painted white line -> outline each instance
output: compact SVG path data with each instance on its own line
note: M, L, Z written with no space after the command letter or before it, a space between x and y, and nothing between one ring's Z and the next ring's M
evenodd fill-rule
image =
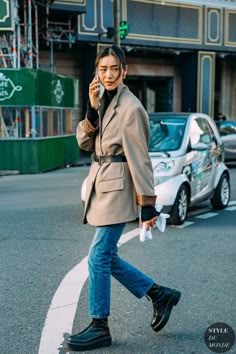
M181 229L191 225L195 223L190 221L185 221L184 224L180 225L170 225L171 227L180 228Z
M219 213L210 212L200 215L196 216L196 218L202 219L206 219L219 215Z
M88 277L87 256L82 261L73 268L64 278L55 293L49 308L42 332L38 354L54 354L58 353L64 341L63 333L71 333L74 319L81 291ZM119 247L133 238L139 235L139 227L122 235L118 244ZM196 216L197 218L206 219L218 215L217 213L208 213ZM195 223L193 222L187 221L182 225L177 226L173 225L171 227L184 228ZM227 210L236 210L236 200L229 203L230 207L227 207Z
M227 211L232 211L236 210L236 204L235 206L231 206L226 208Z
M196 210L188 212L188 215L186 216L190 217L194 217L200 213L202 213L200 214L208 212L212 209L208 207L206 208L204 208L200 210Z
M82 261L73 268L64 278L57 289L55 293L49 308L42 332L38 354L55 354L59 352L64 342L64 338L63 334L71 333L74 319L81 291L88 277L88 273L87 256ZM139 229L137 228L122 235L118 244L120 246L135 237L139 235Z
M122 235L118 243L118 247L119 247L123 244L129 241L133 238L139 235L139 228L135 228L137 229L134 229L129 232L126 232L128 233Z
M43 329L42 331L40 344L38 354L50 354L57 353L60 346L64 342L63 333L71 333L72 325L81 291L84 284L88 276L87 256L78 264L65 276L55 293L49 308Z
M212 209L212 207L203 207L205 208L189 211L188 213L188 217L195 217L195 216L200 214L201 215L207 212L210 212ZM233 206L236 205L236 201L230 201L228 205L229 206ZM228 207L227 208L224 210L228 210Z

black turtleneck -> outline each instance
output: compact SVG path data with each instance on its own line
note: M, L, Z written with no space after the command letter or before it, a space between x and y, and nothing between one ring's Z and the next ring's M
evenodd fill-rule
M117 91L117 87L116 89L108 91L109 90L105 90L102 97L101 102L101 108L100 110L101 114L102 119L107 109L113 98L116 95ZM94 127L97 126L98 120L98 111L92 107L90 101L88 101L87 108L87 117L91 123Z

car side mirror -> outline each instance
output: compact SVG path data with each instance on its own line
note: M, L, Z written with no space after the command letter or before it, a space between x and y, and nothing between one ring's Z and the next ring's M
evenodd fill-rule
M191 144L191 149L194 150L199 151L203 151L208 149L208 145L204 143L200 142L196 142L198 143Z

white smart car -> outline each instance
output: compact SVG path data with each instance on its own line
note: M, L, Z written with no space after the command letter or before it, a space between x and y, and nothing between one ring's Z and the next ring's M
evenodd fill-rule
M224 152L223 145L214 121L207 115L199 113L150 113L150 142L149 151L153 167L154 173L155 194L157 195L157 203L163 205L163 211L170 214L170 223L177 225L183 224L186 219L189 206L210 199L213 208L218 209L226 208L230 199L230 176L229 171L224 162ZM86 179L82 185L81 194L82 201L84 201L86 185Z

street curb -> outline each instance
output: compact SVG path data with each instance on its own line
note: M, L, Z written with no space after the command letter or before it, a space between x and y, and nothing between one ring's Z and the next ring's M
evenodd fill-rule
M91 164L91 160L90 156L89 158L84 157L86 158L81 158L81 159L73 163L71 166L76 167L86 166L90 166Z
M77 167L90 166L91 164L91 159L89 158L83 158L73 163L68 165L68 167ZM19 175L20 173L20 171L16 170L0 170L0 177L9 176Z
M0 170L0 177L2 176L17 175L20 173L18 170Z

